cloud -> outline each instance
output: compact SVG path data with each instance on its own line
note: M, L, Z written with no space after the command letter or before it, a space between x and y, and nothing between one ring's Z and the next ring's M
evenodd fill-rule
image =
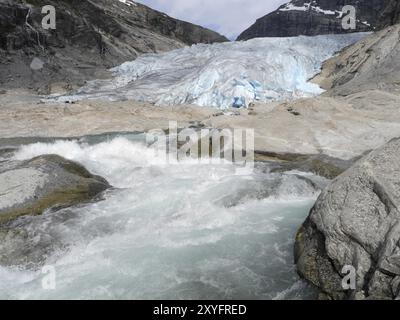
M255 22L259 18L274 10L284 3L289 2L289 0L135 0L138 2L146 5L154 9L164 12L172 17L200 25L214 30L226 36L231 39L235 39L239 34Z

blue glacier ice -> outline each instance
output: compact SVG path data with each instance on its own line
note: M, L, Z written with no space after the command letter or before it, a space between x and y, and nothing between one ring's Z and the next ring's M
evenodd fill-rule
M113 79L92 81L72 96L58 97L60 101L88 98L107 98L111 100L119 100L126 99L150 102L161 106L166 105L193 104L224 109L231 107L245 107L254 101L268 102L286 100L317 95L323 92L322 88L307 81L319 72L323 62L345 47L359 40L366 35L364 32L344 35L326 35L311 37L302 36L287 38L263 38L240 42L222 43L209 45L205 44L195 45L160 54L145 54L133 61L125 63L112 69Z

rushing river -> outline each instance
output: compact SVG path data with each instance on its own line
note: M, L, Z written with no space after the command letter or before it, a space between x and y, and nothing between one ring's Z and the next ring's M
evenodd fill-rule
M29 159L40 154L57 154L82 164L92 172L106 178L114 188L106 192L101 201L45 214L37 217L26 217L14 222L13 231L4 237L0 245L0 255L16 261L0 267L0 299L240 299L303 299L313 297L314 291L301 281L296 274L293 262L293 246L295 233L307 215L319 192L310 179L317 183L324 183L323 179L313 176L304 176L293 173L269 173L269 164L259 164L249 175L236 175L233 164L215 165L193 163L189 160L178 164L168 164L158 157L153 149L143 144L137 136L107 137L78 141L58 141L50 143L36 143L20 147L13 157L17 160ZM48 291L42 287L44 265L54 267L56 288Z

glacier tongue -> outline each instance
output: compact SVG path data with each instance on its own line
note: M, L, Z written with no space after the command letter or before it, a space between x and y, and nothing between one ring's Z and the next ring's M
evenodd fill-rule
M343 35L328 35L311 37L273 38L262 38L241 42L224 43L208 45L201 44L160 54L146 54L131 62L127 62L113 69L114 78L107 80L98 80L90 82L73 96L65 96L57 99L63 101L90 98L107 98L111 100L121 100L126 99L151 102L160 105L194 104L225 109L231 107L246 107L250 102L257 101L267 102L292 99L320 94L324 90L307 81L318 72L323 62L341 49L359 40L367 34L363 33Z

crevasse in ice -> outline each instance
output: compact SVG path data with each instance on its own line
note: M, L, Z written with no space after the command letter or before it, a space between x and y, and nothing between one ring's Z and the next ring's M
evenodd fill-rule
M285 100L316 95L321 93L322 89L307 80L319 72L323 62L341 49L364 37L365 33L342 35L327 35L311 37L302 36L287 38L261 38L247 41L207 45L201 44L160 54L145 54L133 61L125 63L113 69L113 79L92 81L72 96L58 97L59 100L75 100L85 98L107 98L111 100L119 100L126 99L151 102L160 105L194 104L225 109L231 107L245 107L254 100L264 102Z

